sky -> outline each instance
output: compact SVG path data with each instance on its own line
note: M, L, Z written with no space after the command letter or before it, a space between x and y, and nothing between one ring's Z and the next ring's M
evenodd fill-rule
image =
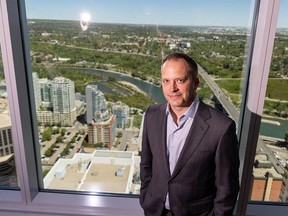
M69 20L80 20L83 13L89 13L91 17L91 22L108 23L121 23L142 24L165 25L218 26L238 26L245 27L250 26L253 13L254 0L25 0L27 16L28 19L46 19ZM284 19L288 27L288 19ZM288 6L285 13L288 14Z

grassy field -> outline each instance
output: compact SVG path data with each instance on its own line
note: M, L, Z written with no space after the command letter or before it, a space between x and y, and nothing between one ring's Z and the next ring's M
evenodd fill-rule
M217 80L216 82L221 89L223 89L229 93L227 94L240 94L240 83L241 81L237 79L233 80L229 80L231 79L227 80Z
M268 82L266 93L266 97L271 98L269 99L287 100L288 102L288 90L287 88L288 84L288 80L284 79L270 79ZM241 90L242 86L239 86L242 84L240 80L217 80L216 83L228 94L234 105L239 108L241 104L241 99L240 95L242 94ZM279 116L282 110L283 111L284 111L288 109L288 104L275 101L271 101L265 100L264 107L265 111L263 112L270 115L274 115ZM276 111L278 113L275 113L275 109Z
M288 100L288 79L280 79L282 80L276 79L270 79L269 81L268 79L268 84L266 96L273 99Z
M288 100L288 90L287 88L288 84L288 80L286 79L270 79L268 82L266 96L272 99L287 100ZM217 80L216 82L221 88L226 90L229 94L240 94L240 89L241 89L240 85L241 81L239 80Z

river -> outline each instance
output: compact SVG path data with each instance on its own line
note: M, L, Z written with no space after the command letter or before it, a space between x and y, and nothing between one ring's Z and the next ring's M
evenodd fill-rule
M288 120L285 120L273 118L264 118L267 119L279 122L280 124L279 126L274 124L264 123L262 121L260 128L260 134L265 136L277 138L284 139L285 137L285 133L288 133Z
M117 79L117 80L121 80L129 82L137 86L142 90L157 103L161 103L165 102L165 99L162 93L162 91L160 87L154 86L154 85L133 77L123 74L102 70L85 68L77 68L77 70L83 70L91 72L93 72L99 75L104 79L108 79L108 77L113 77Z
M162 92L161 88L136 78L123 74L101 70L95 69L82 68L77 70L87 70L95 73L101 75L104 79L108 79L109 76L112 77L116 78L117 80L121 80L129 82L137 86L142 90L148 94L152 99L158 103L162 103L165 102L165 99L162 93ZM285 133L288 132L288 121L276 119L270 119L272 120L280 122L280 126L273 124L263 122L261 123L260 132L261 135L277 138L284 139Z

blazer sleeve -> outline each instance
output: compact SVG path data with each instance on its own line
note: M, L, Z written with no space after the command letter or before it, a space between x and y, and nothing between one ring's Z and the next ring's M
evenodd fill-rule
M239 190L239 147L237 138L236 133L236 129L235 122L231 121L227 128L222 135L217 147L215 159L216 168L215 171L216 182L215 183L217 191L216 193L216 197L214 201L214 215L233 215L233 211L237 198Z
M140 166L140 177L141 181L140 196L140 205L142 206L143 203L145 198L146 194L152 175L152 160L153 158L152 153L150 147L147 130L147 118L148 120L147 116L149 115L149 107L145 113L143 126L142 143L141 159Z

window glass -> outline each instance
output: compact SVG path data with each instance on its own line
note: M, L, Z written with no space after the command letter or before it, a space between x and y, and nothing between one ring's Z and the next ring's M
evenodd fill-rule
M288 198L288 171L287 167L288 159L288 153L287 149L288 145L288 72L288 21L287 17L288 1L286 0L281 2L280 12L278 20L277 29L274 45L273 53L265 99L262 119L261 121L260 134L254 162L250 194L250 199L258 201L266 201L287 202Z
M8 101L8 96L5 79L2 56L0 51L0 188L7 188L12 189L12 188L16 189L18 186L15 158L14 151L14 144L12 138L12 126Z
M138 194L140 186L139 171L141 144L141 129L143 113L149 105L164 102L160 82L160 68L163 57L172 52L184 52L189 54L199 63L201 83L198 90L200 99L228 115L238 123L241 100L241 86L246 54L246 46L250 33L251 11L253 11L254 1L223 1L219 2L210 0L198 1L163 1L137 1L127 0L63 1L26 0L26 7L30 49L39 139L34 145L40 145L41 163L43 175L44 189Z

